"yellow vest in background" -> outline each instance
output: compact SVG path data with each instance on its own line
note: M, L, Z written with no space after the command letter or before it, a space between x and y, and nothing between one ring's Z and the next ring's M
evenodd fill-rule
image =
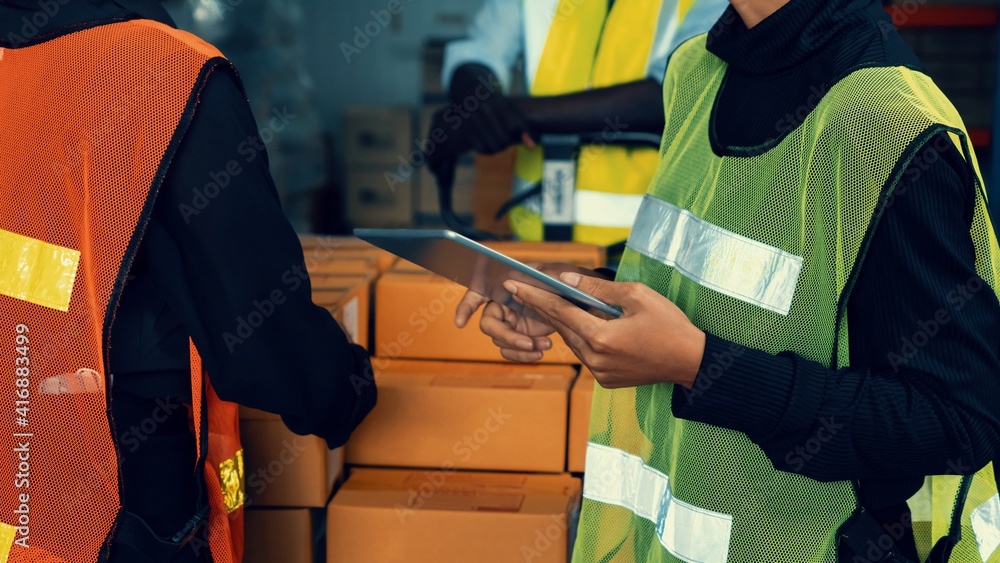
M649 59L656 37L662 0L617 0L609 11L607 0L560 0L531 88L531 95L538 97L559 95L639 81L647 77ZM658 164L657 150L653 148L629 148L609 146L591 146L582 148L578 161L574 241L606 245L614 244L625 240L638 207ZM530 150L523 147L518 150L515 180L515 195L541 182L544 158L542 149ZM522 240L543 240L543 226L537 197L535 202L516 207L510 213L513 233ZM689 10L695 0L680 0L676 7L679 22ZM613 122L617 116L606 116Z

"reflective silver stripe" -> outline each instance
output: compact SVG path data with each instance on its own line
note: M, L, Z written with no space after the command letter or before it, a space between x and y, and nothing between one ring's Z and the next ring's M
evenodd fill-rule
M643 195L609 193L577 189L575 196L575 221L577 225L604 227L631 228L643 200Z
M789 314L804 259L779 249L750 239L706 222L689 211L648 195L642 203L629 237L628 247L650 258L675 269L688 279L726 295L783 315Z
M584 498L624 508L655 524L657 536L662 546L674 556L690 563L726 563L732 531L732 516L703 509L681 501L672 495L668 476L644 463L640 457L603 445L588 443L584 484Z
M988 561L990 557L1000 546L1000 495L994 495L990 500L975 509L971 515L972 526L982 560L984 562Z

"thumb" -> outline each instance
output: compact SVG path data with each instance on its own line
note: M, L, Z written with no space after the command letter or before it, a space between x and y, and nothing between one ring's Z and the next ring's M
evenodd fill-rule
M522 133L522 143L529 151L533 151L537 148L537 144L533 137L529 132L526 131Z
M455 321L455 325L459 328L465 328L474 313L488 300L477 293L468 290L460 302L456 310Z
M566 283L610 305L624 306L629 304L629 297L626 290L626 284L619 283L596 277L585 276L575 272L567 272L560 275L560 279Z

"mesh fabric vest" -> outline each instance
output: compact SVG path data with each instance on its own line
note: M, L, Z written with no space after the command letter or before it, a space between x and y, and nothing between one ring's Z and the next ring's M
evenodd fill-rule
M938 132L947 131L977 177L981 178L960 117L928 77L905 68L858 69L835 85L799 127L771 147L761 147L746 156L717 156L710 145L710 116L728 65L705 50L705 36L684 43L672 58L664 86L666 125L659 167L634 224L618 280L643 282L675 302L699 328L742 345L776 354L787 350L836 369L849 362L849 325L845 308L870 239L902 173L917 151ZM759 447L739 432L672 417L672 394L685 392L683 400L696 401L734 358L710 358L696 388L690 391L666 384L612 391L598 388L594 397L583 510L573 561L727 562L834 562L836 532L857 507L850 482L821 483L799 475L777 471ZM979 181L972 236L977 252L977 271L995 288L1000 254ZM953 477L934 493L947 529L959 477ZM997 488L980 475L980 500L995 495ZM969 532L963 542L975 550L975 536Z
M119 461L110 419L111 380L107 361L110 329L124 284L165 174L197 106L199 93L211 71L228 64L215 48L188 34L148 20L101 25L14 49L0 49L0 360L6 371L0 382L0 444L7 455L0 468L0 561L88 563L105 560L121 521ZM209 523L195 539L219 563L240 561L242 550L242 464L235 405L219 401L201 371L199 356L192 350L192 416L211 509Z
M551 26L531 89L531 96L552 96L629 83L646 78L649 57L656 35L662 2L655 0L617 0L609 13L607 0L561 0ZM577 163L577 218L572 239L577 242L608 245L624 241L628 235L628 224L610 225L602 219L623 214L614 211L619 208L635 210L633 200L644 192L656 168L657 158L655 149L606 146L582 147ZM515 191L529 188L542 180L544 155L542 149L530 150L520 147L517 154ZM543 226L537 203L533 206L516 206L510 214L512 231L522 240L543 240ZM683 0L676 9L683 15L693 3L689 0ZM616 133L608 130L609 140Z

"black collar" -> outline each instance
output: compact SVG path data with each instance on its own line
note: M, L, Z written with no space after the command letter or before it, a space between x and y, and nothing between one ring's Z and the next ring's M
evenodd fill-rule
M886 17L879 0L791 0L783 7L751 29L747 28L732 6L728 7L725 15L719 21L708 37L707 49L736 69L751 75L764 75L777 73L799 64L823 49L832 39L850 32L853 26L880 13L881 19Z

